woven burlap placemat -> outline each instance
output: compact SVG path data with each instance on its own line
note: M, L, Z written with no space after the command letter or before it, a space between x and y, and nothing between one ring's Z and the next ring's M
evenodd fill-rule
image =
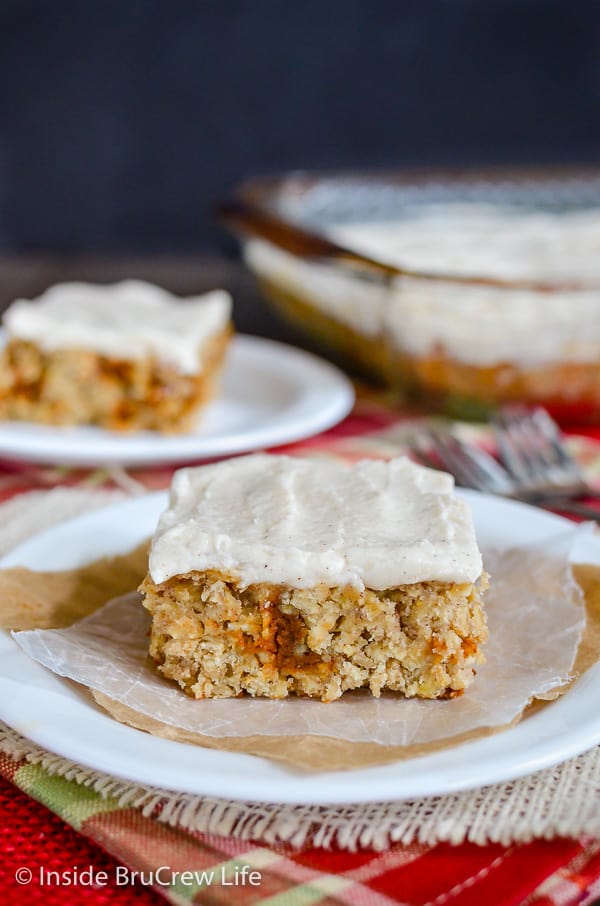
M600 836L600 746L561 764L514 781L456 794L422 798L404 802L359 804L339 806L284 806L254 802L238 802L186 794L129 783L87 768L46 751L0 723L0 750L17 759L26 759L43 767L46 771L117 798L121 805L138 807L161 822L192 830L236 836L272 844L283 841L298 847L310 843L321 847L336 846L348 849L367 847L383 849L392 841L432 844L443 841L457 843L467 840L477 843L498 842L506 844L556 836ZM50 491L25 493L0 506L0 556L31 535L62 520L124 498L124 491L59 488Z

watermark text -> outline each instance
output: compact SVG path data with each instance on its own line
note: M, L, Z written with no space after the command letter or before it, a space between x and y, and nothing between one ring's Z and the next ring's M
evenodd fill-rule
M58 871L47 869L43 866L32 869L26 866L16 869L14 876L16 883L22 886L36 884L42 887L87 887L100 888L113 884L120 887L136 884L159 887L207 887L211 886L234 887L259 887L262 881L261 873L248 864L226 863L213 868L198 870L175 870L165 864L153 870L144 871L134 870L122 865L117 865L112 872L97 869L91 865L82 867L76 866Z

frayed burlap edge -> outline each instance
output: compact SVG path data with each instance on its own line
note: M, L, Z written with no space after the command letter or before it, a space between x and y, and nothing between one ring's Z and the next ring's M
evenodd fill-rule
M171 826L270 844L285 843L298 848L311 845L327 848L334 846L351 851L364 848L383 850L393 842L431 844L440 842L460 843L466 840L481 845L494 841L504 845L529 841L536 838L600 836L600 748L596 748L564 763L517 780L461 793L400 802L329 806L296 806L234 801L181 793L133 784L90 769L48 752L27 740L5 725L0 724L0 749L15 760L25 759L50 773L91 788L103 796L114 798L121 807L137 807L145 814Z

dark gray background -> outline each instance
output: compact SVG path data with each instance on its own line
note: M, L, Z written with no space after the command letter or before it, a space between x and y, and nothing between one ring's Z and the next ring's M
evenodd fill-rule
M38 253L184 252L222 248L224 239L211 221L211 207L240 177L293 168L367 167L434 164L596 161L600 147L600 3L589 0L199 0L6 0L0 3L0 252Z

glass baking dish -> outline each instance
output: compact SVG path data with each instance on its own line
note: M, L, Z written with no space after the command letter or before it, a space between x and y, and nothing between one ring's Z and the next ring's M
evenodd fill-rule
M485 172L322 175L295 173L243 183L219 208L219 217L241 239L245 262L256 275L266 295L285 317L318 341L322 349L430 409L465 418L485 417L497 404L520 401L543 404L563 422L600 422L600 170L512 171Z

